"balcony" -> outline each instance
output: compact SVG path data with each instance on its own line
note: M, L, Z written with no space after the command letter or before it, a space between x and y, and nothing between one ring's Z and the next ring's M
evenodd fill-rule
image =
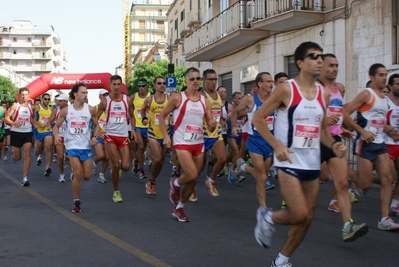
M189 27L186 25L185 20L184 20L180 22L179 28L180 36L181 38L185 38L191 31Z
M338 7L332 6L334 1L316 0L271 0L267 1L261 0L254 0L253 2L253 28L256 29L278 32L284 32L309 26L321 23L328 17L330 19L343 13L344 11L344 6Z
M52 68L47 66L32 66L32 71L41 72L41 71L44 72L51 72L52 70Z
M194 9L196 10L192 10L187 13L186 21L187 25L186 26L190 28L196 28L200 26L201 25L201 21L198 9Z
M22 53L18 54L11 54L11 59L32 59L32 54L29 54Z
M47 56L46 54L42 54L34 53L33 55L33 59L38 60L51 60L51 57Z
M21 48L28 47L32 47L32 43L30 42L26 42L20 41L22 42L11 42L11 47L16 47Z
M11 46L11 42L9 41L1 41L0 43L0 47L4 47L7 46L7 47Z
M52 44L51 42L35 41L33 43L32 41L32 46L37 47L45 47L49 48L53 45Z
M241 6L239 1L209 21L198 28L193 32L184 40L185 50L187 54L186 59L188 61L211 61L235 52L264 38L269 35L269 31L251 29L246 16L245 7Z

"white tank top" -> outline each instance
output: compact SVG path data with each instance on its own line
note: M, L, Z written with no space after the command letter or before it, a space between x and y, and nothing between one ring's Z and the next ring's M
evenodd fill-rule
M389 98L387 98L389 107L389 109L386 115L387 124L388 124L395 127L398 131L399 129L399 106L395 105ZM399 141L395 141L391 138L388 135L384 134L384 140L386 144L393 145L399 145Z
M241 128L241 130L243 133L247 133L251 132L252 134L252 121L253 113L250 119L250 116L248 114L249 113L252 111L247 111L247 119L246 118L245 122ZM249 94L247 94L247 96L252 96Z
M64 120L59 128L59 136L64 137L65 137L66 127L66 123ZM55 118L56 116L56 119L57 121L61 110L60 109L57 105L56 109L57 108L56 114Z
M225 103L222 107L222 115L221 117L225 119L225 120L227 124L228 114L228 110L227 112L228 106L228 104L225 104L229 102L225 101ZM221 127L221 133L223 134L227 134L227 131L223 129L225 128Z
M291 97L288 106L285 110L277 110L277 114L275 120L274 131L274 135L280 143L294 151L294 153L289 154L292 164L287 161L279 161L274 155L274 162L275 166L306 170L320 170L320 142L321 126L325 108L326 106L323 95L323 90L319 84L315 84L316 88L316 94L313 100L307 100L302 94L296 82L292 79L288 80L291 90Z
M26 107L21 106L19 102L16 105L16 109L13 117L13 121L16 122L21 122L21 126L20 127L16 127L12 126L10 130L16 132L24 133L31 132L32 132L32 127L31 120L32 114L33 112L30 104Z
M72 149L91 149L90 144L90 139L91 133L90 129L91 121L91 116L88 104L84 103L84 105L82 109L78 111L74 109L73 104L69 105L66 118L66 129L64 139L64 143L67 150Z
M179 107L174 110L173 117L175 118L174 122L174 126L173 145L192 145L199 144L204 142L203 135L204 118L206 109L206 105L205 96L201 95L199 101L192 101L187 97L185 92L180 93L181 97L181 101Z
M106 122L105 133L111 136L128 137L128 123L129 119L128 114L129 111L127 103L127 96L123 95L122 101L114 101L108 96L106 97L107 105L105 110L106 118Z
M384 142L383 130L386 120L386 114L388 111L388 102L387 97L384 96L383 98L379 97L374 91L374 90L370 88L365 89L370 92L371 96L371 100L366 104L363 105L358 109L356 119L357 124L366 130L375 134L375 138L373 142L379 144ZM361 135L358 134L356 138L357 139L361 138Z

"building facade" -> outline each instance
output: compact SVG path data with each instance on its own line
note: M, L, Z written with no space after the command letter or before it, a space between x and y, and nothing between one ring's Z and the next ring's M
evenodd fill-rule
M11 73L15 74L22 77L29 82L37 78L46 73L62 73L67 71L67 56L61 45L60 39L54 29L51 25L35 25L27 20L14 20L12 24L8 25L0 25L0 60L3 69L7 69Z
M297 73L293 56L295 48L304 41L312 41L318 43L324 48L324 53L335 53L340 63L340 70L337 80L346 86L347 100L351 100L363 88L368 80L368 69L374 63L383 63L391 73L399 71L399 63L398 48L399 0L357 0L341 1L313 0L267 0L237 1L233 0L207 1L191 1L185 0L180 2L198 3L205 4L198 12L201 18L201 25L182 40L186 57L186 62L200 62L204 66L211 66L216 70L219 76L218 84L227 87L229 94L235 91L248 92L258 72L267 71L273 75L282 71L286 72L290 77L294 77ZM207 65L201 62L210 62Z

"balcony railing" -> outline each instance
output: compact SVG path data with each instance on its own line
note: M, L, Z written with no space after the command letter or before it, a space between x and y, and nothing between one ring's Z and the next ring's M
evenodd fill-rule
M295 10L307 10L316 11L320 12L323 11L323 0L271 0L267 1L261 0L255 0L253 1L255 9L255 18L256 20L268 18L275 16L288 11Z

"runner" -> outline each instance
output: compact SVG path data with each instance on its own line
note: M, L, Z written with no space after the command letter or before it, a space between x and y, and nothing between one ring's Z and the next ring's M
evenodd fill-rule
M60 173L59 180L60 183L65 182L64 162L65 146L63 141L65 137L66 129L66 122L64 121L59 128L59 136L62 142L54 142L57 155L57 164ZM48 127L50 127L50 124L57 120L62 109L68 106L68 102L69 98L68 95L64 94L59 94L55 99L57 100L58 104L56 109L52 109L52 113L48 122L47 128Z
M37 157L36 164L40 166L42 162L41 155L43 152L44 147L46 158L46 166L44 175L49 176L52 171L50 167L52 159L52 154L51 147L53 144L53 140L52 129L50 125L49 121L52 111L51 106L49 108L50 96L47 92L42 95L42 102L39 104L35 104L34 108L35 120L36 118L35 127L36 131L34 132L35 144L35 153Z
M179 222L189 222L190 220L185 214L183 209L185 204L194 190L198 179L199 174L203 166L204 154L203 125L205 118L206 120L208 129L211 133L216 127L216 121L212 118L211 111L211 106L208 100L201 94L198 91L201 79L199 70L192 67L186 70L184 76L187 87L185 91L171 96L166 107L160 114L161 118L166 117L170 112L174 110L175 127L173 138L173 143L181 165L185 172L179 177L172 177L170 184L171 187L169 197L174 205L174 209L172 215L177 218ZM164 120L160 120L160 125L164 138L164 145L171 148L171 141L166 129Z
M135 125L135 130L137 138L136 141L137 145L136 158L133 163L133 172L135 173L140 172L140 179L146 179L147 177L144 170L144 153L146 150L148 134L148 126L149 125L145 126L142 121L141 108L146 98L150 96L150 94L148 91L148 85L146 81L140 80L138 83L138 92L134 94L132 102L134 107L134 116L136 124ZM148 112L146 109L146 117L148 117Z
M30 152L32 145L33 138L32 125L34 118L33 114L32 107L28 102L29 96L29 88L24 87L19 90L19 94L20 100L16 103L13 104L7 112L5 118L5 122L11 126L10 131L10 144L12 147L12 160L15 162L21 160L21 148L22 146L24 151L23 174L23 178L21 182L21 186L29 186L28 175L31 161Z
M287 224L291 225L286 242L276 259L272 261L271 266L291 266L288 262L290 257L300 244L305 236L312 220L319 193L320 157L320 141L328 147L332 148L336 156L343 157L346 153L346 147L340 142L335 141L328 132L324 130L326 126L323 122L325 108L329 98L327 92L323 93L322 87L316 83L316 78L320 73L323 61L322 49L318 44L311 42L304 42L295 51L295 62L300 74L293 79L279 85L256 113L253 118L253 124L259 132L274 149L274 163L278 170L279 185L283 198L289 203L286 208L273 212L267 208L260 208L257 212L257 223L254 233L259 244L264 247L270 247L272 236L275 231L274 224ZM267 116L276 110L276 115L273 135L264 122Z
M3 160L6 161L8 160L7 154L9 146L10 146L10 125L5 122L5 120L3 120L4 124L4 131L5 129L4 136L3 154L4 155ZM2 105L2 106L6 111L6 113L9 109L9 107L8 103L3 102Z
M56 145L60 146L65 143L66 150L72 170L70 178L72 179L73 203L72 212L76 213L81 212L80 190L82 178L86 180L89 180L91 176L91 158L92 154L91 149L91 145L95 145L97 141L95 137L91 137L90 124L92 124L95 128L95 135L98 135L99 131L95 108L88 105L86 101L88 93L86 85L82 83L79 83L73 86L69 94L70 98L74 99L74 103L62 109L59 113L57 121L53 128L53 132ZM60 129L65 121L66 125L66 129L64 137L60 136Z
M133 118L133 108L127 104L134 100L121 93L122 79L119 75L113 75L110 79L111 94L102 99L97 109L97 117L100 117L104 111L106 115L106 122L104 139L105 141L105 151L108 156L111 169L111 174L114 192L113 195L113 202L118 203L123 202L119 188L120 169L128 172L130 163L128 130L128 123L131 118L132 120L132 125L136 125ZM131 131L131 137L137 141L134 131Z
M371 82L370 88L367 88L358 94L355 99L348 103L344 109L344 123L350 128L357 132L354 148L358 166L358 171L356 177L351 177L358 188L364 191L369 189L373 180L372 173L375 167L380 179L381 218L378 222L377 227L381 230L395 231L399 229L399 224L394 222L389 216L391 196L391 186L394 180L392 172L392 165L384 139L384 132L390 137L394 137L396 127L386 124L386 114L388 110L388 101L383 92L387 78L387 71L384 65L377 63L371 66L369 70L369 75ZM356 122L349 116L355 111L357 111Z
M368 227L365 223L358 225L354 224L352 217L350 197L348 191L348 175L349 169L347 159L343 157L341 158L337 157L330 147L321 144L321 164L325 161L334 183L334 190L336 192L339 210L341 212L342 218L344 224L342 230L343 240L346 242L354 241L359 235L355 233L360 232L367 234ZM329 95L329 104L325 123L328 125L328 130L336 141L340 142L342 141L341 136L349 140L352 138L351 132L342 129L342 124L343 120L342 115L343 96L345 91L344 85L335 82L338 72L338 61L335 55L331 54L325 54L320 76L320 80ZM330 204L328 209L331 211L337 211L334 205L335 204L334 199ZM357 229L360 227L364 229Z
M153 156L150 179L145 185L147 195L156 195L155 186L155 181L161 171L168 148L163 143L164 135L163 137L163 132L160 128L160 120L164 121L166 133L168 131L169 125L169 114L164 117L160 117L160 113L166 106L168 102L168 96L165 94L166 84L164 77L156 77L153 85L155 89L155 93L145 99L143 106L141 108L141 113L142 121L145 126L149 125L148 132L148 142ZM146 110L149 110L149 118L146 117Z
M3 106L0 106L0 160L1 158L1 154L3 150L4 143L5 137L5 127L6 123L4 122L4 118L7 111ZM6 155L5 156L6 158Z

